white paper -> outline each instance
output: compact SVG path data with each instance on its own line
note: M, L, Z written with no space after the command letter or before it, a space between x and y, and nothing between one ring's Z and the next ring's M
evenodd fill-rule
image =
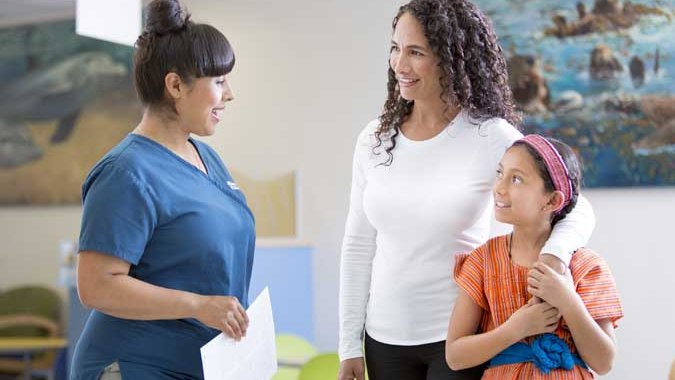
M230 379L263 380L270 380L277 370L274 324L271 303L267 286L249 307L247 313L249 320L247 335L238 342L222 333L202 347L201 352L202 362L205 380L226 380Z

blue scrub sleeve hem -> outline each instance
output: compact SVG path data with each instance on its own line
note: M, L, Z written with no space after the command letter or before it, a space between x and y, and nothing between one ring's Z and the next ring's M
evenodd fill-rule
M79 253L83 251L92 251L100 253L119 258L135 266L139 263L142 253L134 253L127 251L122 250L118 248L112 247L108 247L103 245L91 244L84 244L80 243L79 249Z

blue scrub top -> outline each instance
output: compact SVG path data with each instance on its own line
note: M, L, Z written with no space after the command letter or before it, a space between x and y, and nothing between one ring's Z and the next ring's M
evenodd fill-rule
M130 134L95 165L83 185L83 213L79 245L80 251L95 251L118 257L130 263L130 276L158 286L206 295L234 295L246 308L253 260L255 241L254 219L245 199L217 154L207 144L191 139L206 167L207 175L165 147L143 136ZM203 379L200 347L220 333L194 319L143 321L116 318L94 310L89 318L75 350L71 371L71 380L97 379L104 367L115 361L119 362L123 379Z

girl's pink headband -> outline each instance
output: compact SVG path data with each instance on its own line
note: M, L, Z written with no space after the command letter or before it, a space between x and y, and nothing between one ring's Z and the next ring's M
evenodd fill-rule
M564 197L563 202L559 209L555 210L556 215L571 201L573 190L568 169L559 153L549 141L540 135L530 134L517 141L524 143L533 148L542 158L551 177L555 190L561 191Z

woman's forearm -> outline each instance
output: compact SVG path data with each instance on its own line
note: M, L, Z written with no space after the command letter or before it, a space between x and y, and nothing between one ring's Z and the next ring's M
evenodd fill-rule
M586 245L592 233L595 226L595 215L589 201L580 194L576 205L570 213L553 227L551 234L541 252L545 254L549 254L558 257L567 267L574 251Z
M472 367L479 365L488 361L507 348L521 339L504 324L486 333L465 336L461 337L446 345L446 359L451 369L455 371Z
M612 367L616 349L614 340L591 316L580 298L577 294L573 302L561 309L562 314L572 334L573 339L580 356L586 363L590 367L599 374L606 374ZM611 329L610 322L605 320L606 329Z
M82 303L86 306L100 311L106 314L120 318L140 320L176 319L195 317L203 297L193 293L160 287L142 281L125 274L109 274L102 276L96 276L78 273L78 290Z

